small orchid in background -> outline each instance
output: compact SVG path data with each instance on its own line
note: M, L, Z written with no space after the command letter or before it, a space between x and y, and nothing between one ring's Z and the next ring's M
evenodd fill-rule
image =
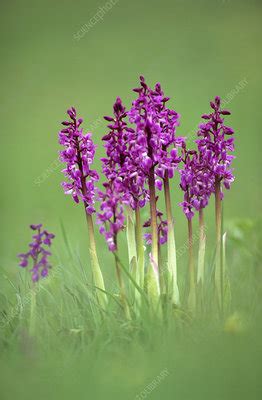
M29 226L34 232L32 237L32 241L29 245L30 250L26 253L22 253L17 256L21 259L20 260L19 266L23 268L27 267L31 259L32 261L32 269L29 270L32 274L32 281L37 282L41 278L48 276L49 270L51 266L48 259L51 255L49 249L55 236L55 235L46 231L42 229L42 224L34 225L33 224Z

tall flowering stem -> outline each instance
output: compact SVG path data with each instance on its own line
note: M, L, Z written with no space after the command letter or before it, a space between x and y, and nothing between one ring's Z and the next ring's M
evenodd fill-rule
M206 237L205 230L204 213L204 209L200 208L198 212L199 216L199 244L198 257L197 278L197 286L199 298L200 308L204 307L203 306L203 296L204 286L205 268L204 270L205 264L205 259Z
M222 254L222 202L223 197L222 188L222 182L226 189L230 189L231 185L234 180L233 172L231 168L231 164L234 157L230 152L234 152L234 138L232 137L234 130L224 124L224 116L230 115L230 111L221 109L221 99L217 95L214 100L209 103L212 109L212 113L201 115L205 122L199 126L198 136L201 138L196 141L200 153L204 161L208 166L209 170L213 177L213 191L215 195L216 234L216 248L215 283L218 301L221 309L223 312L223 305L224 289L223 284L224 276Z
M167 215L168 233L167 237L168 265L168 269L167 290L168 294L171 294L173 302L176 304L180 304L179 292L177 280L177 268L176 253L176 249L173 220L171 204L169 182L168 173L166 170L164 181L164 188L166 208Z
M156 198L155 185L154 168L151 168L151 169L149 173L149 180L148 178L149 183L150 203L151 228L152 241L151 242L151 255L153 259L157 264L158 262L158 230L157 219Z
M176 128L179 124L179 114L175 111L168 108L167 103L170 99L166 97L159 82L155 85L154 89L149 88L143 77L140 77L140 87L133 90L139 94L138 99L134 102L129 114L130 116L130 121L135 123L137 127L137 144L136 149L140 151L141 156L141 164L148 177L151 210L152 250L151 256L155 259L160 260L160 246L158 245L158 255L157 252L157 238L155 200L156 196L154 187L161 191L164 182L164 187L166 203L166 209L170 233L167 245L168 249L168 273L164 274L164 270L161 267L162 263L158 262L160 281L161 292L169 291L172 297L174 302L179 302L179 296L177 283L175 238L174 234L170 198L169 182L178 166L180 159L177 154L177 146L181 146L184 139L175 136ZM162 276L166 275L167 279Z
M73 199L76 203L82 202L84 206L89 234L89 247L92 271L95 285L97 287L96 292L99 303L102 308L106 308L108 302L105 290L104 282L97 255L92 215L95 211L94 205L95 201L96 191L95 183L100 179L97 171L91 169L94 159L96 148L91 138L91 133L83 134L83 131L80 127L83 121L82 119L77 119L75 107L67 111L70 120L61 122L66 127L59 132L59 143L65 147L60 153L60 158L62 162L66 163L66 167L63 172L67 180L62 183L65 193L71 195Z
M113 196L110 197L117 200L117 208L119 211L115 222L111 220L115 210L107 208L107 213L103 212L97 216L101 223L103 218L109 221L107 230L104 225L100 228L100 232L104 234L107 240L111 240L115 230L119 230L124 228L124 220L123 205L126 205L127 215L127 233L130 267L132 271L133 277L138 285L143 287L144 273L144 262L140 215L140 208L143 207L148 199L148 192L145 188L146 175L141 169L139 165L139 161L134 150L137 136L134 129L128 126L126 121L127 113L125 108L118 96L113 106L113 116L108 116L104 117L109 123L108 127L110 130L103 138L105 143L106 157L102 158L103 172L107 179L109 185L113 186ZM136 306L140 301L140 294L136 289L135 294L135 300ZM134 238L137 242L136 246ZM133 222L136 218L136 223Z
M124 229L124 223L125 219L124 212L124 204L130 205L130 194L126 187L127 185L126 180L127 176L128 138L134 131L128 127L125 121L127 114L120 98L117 98L113 107L114 117L108 116L104 117L109 123L108 127L110 130L103 138L105 145L106 153L106 157L101 159L102 163L103 172L108 181L103 184L105 191L100 193L100 201L101 199L100 211L97 215L100 226L100 233L104 235L108 245L109 250L113 252L115 260L116 272L122 305L127 319L131 318L127 299L126 290L117 254L117 236L119 232ZM136 255L136 251L134 243L134 237L135 235L132 216L129 208L127 219L128 226L127 233L130 237L129 250L129 254L130 262ZM136 264L136 259L131 263Z
M124 212L122 204L120 195L116 192L116 188L114 186L114 181L104 182L104 191L99 191L100 205L100 211L97 215L97 221L100 225L100 233L104 235L106 239L109 251L113 252L115 263L117 280L118 282L122 306L125 313L127 319L130 319L130 312L127 300L126 291L124 281L122 276L121 267L119 263L119 259L117 254L118 244L118 234L124 227Z
M125 315L128 320L131 320L131 316L129 307L126 294L126 290L122 274L118 256L117 251L114 251L115 264L116 268L116 274L119 286L120 292L120 297L123 308ZM115 242L117 246L117 240L115 237Z
M154 287L155 295L152 290L151 296L156 297L160 295L159 286L159 278L162 274L160 270L158 248L158 234L155 187L161 190L162 186L161 181L164 177L165 171L172 172L173 168L172 164L173 160L169 153L167 152L167 148L170 144L170 134L169 129L171 121L175 120L175 125L179 116L173 111L166 109L165 104L169 99L163 93L159 83L156 84L154 89L149 88L145 81L144 77L140 76L140 87L133 89L138 94L138 98L133 102L129 114L130 122L136 124L135 139L131 146L131 153L137 162L138 170L145 174L148 183L150 203L151 235L151 267L149 270L149 279L155 281ZM163 286L160 291L163 291Z
M138 283L139 279L138 275L137 260L137 252L136 239L135 218L135 214L131 207L127 206L126 209L126 217L127 221L126 228L126 233L128 250L129 262L130 270L136 282ZM135 289L132 284L132 288L136 291L134 293L135 295L137 291Z
M139 275L139 284L142 289L144 288L144 262L145 264L144 257L144 249L143 238L142 229L141 216L140 209L138 206L135 210L136 224L136 237L137 255L138 259L137 264Z
M193 236L192 219L188 219L188 239L189 259L189 288L188 305L190 309L190 310L194 311L196 307L196 295L195 274L195 265L194 261L193 242Z
M148 293L154 295L156 289L154 285L155 285L155 280L153 279L151 274L155 274L156 279L159 283L159 287L157 287L157 291L161 290L161 294L165 294L165 278L164 269L160 269L161 273L159 273L158 265L162 265L161 252L161 246L167 242L168 230L167 221L163 219L163 214L160 210L156 209L157 219L157 231L158 253L158 263L155 263L150 252L150 259L152 263L153 268L149 273L147 279L147 287ZM145 233L144 236L148 245L152 245L152 228L150 233ZM150 217L142 226L146 228L149 227L151 228L152 222ZM158 197L156 197L156 202L158 201Z
M180 204L183 208L183 210L188 222L188 239L189 261L189 292L188 303L193 312L196 305L195 269L193 254L192 229L192 219L194 215L194 210L202 208L207 204L210 193L207 192L209 178L205 176L205 173L202 169L202 165L199 161L199 156L195 150L187 150L185 144L182 145L182 160L184 164L184 168L180 170L181 177L180 184L181 189L184 191L184 201Z
M221 307L222 313L223 311L223 282L224 280L222 254L222 211L221 190L221 186L220 179L216 176L215 187L215 209L216 231L216 251L215 274L215 283L217 291L219 303Z

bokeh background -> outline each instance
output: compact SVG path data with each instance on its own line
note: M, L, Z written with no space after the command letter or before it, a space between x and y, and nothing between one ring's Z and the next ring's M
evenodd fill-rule
M233 113L226 121L236 130L236 159L234 163L236 179L231 191L226 193L224 206L225 223L245 218L257 219L261 212L261 94L262 88L261 65L261 17L262 5L261 0L161 0L115 0L101 18L94 22L99 10L107 5L106 0L77 0L41 1L37 0L11 1L3 0L1 4L0 25L1 59L0 73L1 152L0 160L1 192L0 267L16 280L17 273L17 253L22 252L29 239L28 224L41 222L58 237L54 246L55 256L66 250L61 246L61 220L65 228L72 247L88 266L87 233L82 206L73 204L71 198L64 195L60 185L62 180L61 167L57 160L59 148L57 134L68 107L74 105L84 120L84 129L93 131L93 138L98 147L96 167L100 169L99 158L104 154L100 138L106 133L106 124L101 117L111 114L112 106L116 96L121 96L128 108L135 96L131 89L138 84L139 75L143 74L150 85L160 81L167 95L171 97L170 103L181 115L181 124L178 130L179 135L190 136L197 128L202 113L209 111L209 101L218 94ZM186 237L186 223L182 211L177 205L183 199L176 179L172 186L173 207L175 216L178 246L184 242ZM104 240L97 234L100 256L109 264L102 267L109 272L111 263ZM211 203L206 216L211 238L213 230L213 208ZM6 290L6 282L1 278L1 290ZM125 257L126 251L123 244L121 256ZM148 214L145 208L144 217Z

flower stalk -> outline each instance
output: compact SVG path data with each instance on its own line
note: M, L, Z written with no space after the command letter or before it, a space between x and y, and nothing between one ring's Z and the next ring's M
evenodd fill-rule
M138 268L137 248L136 239L135 213L131 207L127 206L127 225L126 229L127 237L128 252L129 260L129 266L131 274L135 282L140 286L140 272ZM130 280L130 288L132 295L134 299L134 305L136 313L138 313L138 310L141 304L141 296L134 286Z
M195 266L194 262L193 245L193 236L192 219L188 219L188 240L189 260L189 271L188 269L189 275L189 289L188 304L190 311L194 311L196 307L196 297L195 276Z
M171 297L174 304L179 304L180 301L179 296L179 292L177 278L177 270L176 249L174 228L172 212L170 194L169 180L167 171L166 170L164 181L164 189L166 209L168 229L167 248L167 292Z
M204 212L203 208L200 208L198 213L199 217L199 243L198 256L197 277L197 285L201 308L202 308L203 302L204 279L205 271L205 256L206 240L205 229L204 216Z
M128 320L131 320L131 316L129 306L127 301L126 292L124 281L122 275L121 267L119 263L119 259L117 254L117 250L116 249L114 252L115 265L116 269L116 275L119 287L120 294L120 298L121 302L125 315ZM117 249L117 235L114 236L115 248Z
M89 235L89 249L92 268L93 277L95 285L98 289L96 290L97 297L100 305L104 310L107 307L108 303L107 295L100 290L99 289L103 289L101 290L105 291L105 288L103 276L100 267L97 255L96 245L94 231L94 227L93 222L92 215L86 213L86 218L88 227Z
M96 147L91 138L91 132L84 135L81 126L83 119L77 119L76 109L72 107L67 111L70 121L63 121L62 124L65 128L59 132L59 138L60 144L64 146L64 150L60 151L60 158L62 162L66 163L66 167L63 172L68 181L62 183L66 194L70 194L77 204L81 200L84 205L89 234L89 247L91 262L92 272L95 285L97 287L96 292L99 303L103 309L107 306L107 295L101 291L105 290L104 282L97 255L92 214L95 213L94 202L95 204L96 190L95 183L100 179L97 171L90 169L94 159Z
M156 200L155 187L154 168L152 167L149 174L149 183L150 205L151 227L151 236L152 240L151 247L151 266L148 270L148 292L149 296L153 301L157 298L157 303L160 294L159 279L158 253L158 232L157 217Z
M142 227L140 209L138 206L135 211L136 223L136 236L137 256L137 263L139 280L139 284L142 289L144 288L144 248L142 231Z
M217 296L219 306L222 312L223 310L223 268L222 245L222 212L221 189L221 183L219 178L216 178L215 183L215 210L216 232L216 246L215 269L215 285Z

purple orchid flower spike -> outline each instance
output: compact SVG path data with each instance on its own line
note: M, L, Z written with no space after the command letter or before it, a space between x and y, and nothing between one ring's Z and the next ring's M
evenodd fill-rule
M83 134L83 131L80 127L83 121L81 118L77 120L76 111L73 107L67 111L71 121L65 121L61 123L67 128L62 129L59 134L59 143L66 148L60 152L60 158L62 162L66 163L66 168L62 171L67 179L62 185L66 194L70 194L75 202L78 204L80 200L84 203L87 214L91 214L95 212L94 204L96 192L95 183L99 180L99 176L96 170L91 169L94 159L96 147L91 138L91 133Z
M213 113L201 115L206 122L202 123L199 127L198 135L201 139L196 140L197 145L202 158L207 164L210 170L214 174L216 186L217 185L221 191L221 182L226 189L230 189L231 185L234 180L233 170L230 167L235 156L231 154L234 150L234 139L232 136L234 131L231 127L224 125L224 116L231 115L230 111L221 109L221 101L220 97L216 96L214 101L209 103L213 111ZM222 192L220 194L221 198L223 197ZM215 193L215 186L214 191Z
M136 134L134 138L135 141L132 146L133 158L137 160L137 165L144 170L149 177L151 167L154 167L155 176L163 179L166 172L169 178L172 178L180 160L177 153L176 148L181 146L184 140L182 137L176 137L176 129L179 124L179 114L175 111L167 108L166 104L170 99L164 95L160 83L156 84L153 90L145 83L145 79L141 75L140 80L141 87L133 89L138 94L138 98L133 102L132 107L128 114L131 123L136 124ZM158 188L161 189L159 181Z
M105 116L105 120L111 122L108 126L110 132L103 137L105 143L106 155L108 156L101 159L103 166L103 173L109 181L114 181L114 186L116 191L121 194L122 202L128 205L134 210L139 207L143 207L148 199L148 192L145 188L146 175L141 170L137 159L132 156L132 143L136 141L136 134L134 129L128 126L126 121L127 113L125 108L122 103L122 100L118 97L113 107L114 115L113 117Z
M138 95L136 100L132 103L132 107L129 113L130 122L136 125L136 135L131 144L131 150L130 152L138 167L138 171L142 171L146 176L149 189L150 199L150 205L152 238L152 248L151 257L158 264L158 230L155 187L161 191L164 183L164 187L168 228L168 286L166 289L172 296L174 303L179 304L179 296L177 282L177 278L175 248L175 242L171 204L169 183L169 179L173 177L175 170L177 170L181 159L178 153L178 148L182 146L185 138L176 137L176 129L179 124L179 114L174 110L169 109L166 105L170 98L165 96L159 83L152 89L147 85L143 76L140 76L140 87L133 89ZM162 286L162 291L165 290Z
M201 153L194 150L187 150L185 144L183 144L183 155L182 160L184 164L184 168L180 170L180 186L184 193L184 201L180 204L187 219L191 219L194 215L194 210L198 211L205 208L208 204L210 196L214 190L214 182L215 184L214 176L206 160Z
M33 268L29 270L32 274L32 281L37 282L41 278L48 276L49 270L52 267L49 263L48 259L51 255L49 249L55 236L55 235L46 231L42 229L42 224L33 225L33 224L29 226L34 232L32 239L33 239L29 246L29 252L19 254L20 261L19 266L23 268L27 267L32 259Z
M146 174L138 168L137 161L132 155L131 148L131 143L136 140L135 130L129 127L126 121L127 113L119 96L113 106L114 117L108 116L104 117L106 121L110 122L108 126L110 130L103 138L106 153L106 157L102 158L102 169L107 181L104 185L105 192L99 192L99 197L102 202L100 207L101 211L98 215L98 223L101 224L100 232L105 235L110 251L116 251L116 234L124 227L124 212L123 205L126 205L139 212L139 208L144 206L148 198L148 192L145 188ZM107 230L105 225L109 225ZM111 244L113 239L115 244Z

